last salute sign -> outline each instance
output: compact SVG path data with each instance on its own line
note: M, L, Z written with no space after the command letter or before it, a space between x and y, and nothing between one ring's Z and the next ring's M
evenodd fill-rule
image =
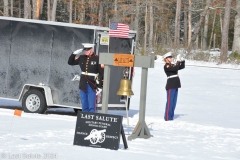
M78 112L74 139L74 145L86 146L100 148L105 148L117 150L119 148L120 136L121 132L122 134L122 116L105 114L98 113L82 112Z

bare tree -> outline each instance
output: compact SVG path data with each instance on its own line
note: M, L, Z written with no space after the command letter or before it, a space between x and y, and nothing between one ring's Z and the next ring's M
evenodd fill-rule
M134 20L134 28L138 33L139 30L139 24L140 10L140 6L139 8L140 4L140 0L136 0L136 14ZM136 42L138 43L136 43L138 47L139 35L140 34L137 34L136 37Z
M190 47L192 36L192 19L191 21L192 17L192 10L191 12L192 8L192 0L189 0L189 4L188 17L188 49Z
M113 20L116 21L118 20L118 0L114 0L114 15Z
M145 11L145 27L144 40L144 44L143 49L144 47L143 51L145 55L146 53L147 41L147 37L148 31L147 33L148 29L148 21L147 23L148 19L148 7L147 2L146 0Z
M27 18L31 17L31 13L30 0L24 0L24 18L29 19Z
M51 21L55 21L56 19L56 10L57 4L57 0L53 0L53 3L51 17Z
M177 0L177 5L175 20L175 30L174 43L174 47L177 48L179 47L180 41L179 43L180 39L180 21L181 7L181 0Z
M71 0L69 2L69 23L72 23L72 19L73 5L73 1Z
M9 16L9 14L7 13L9 13L8 0L4 0L4 16Z
M47 0L47 14L48 16L47 17L48 21L55 21L56 19L56 14L57 0Z
M188 23L187 25L188 21L187 15L188 17L187 12L187 6L188 5L184 4L184 47L187 47L187 43L188 39L187 41L188 36L188 32L187 34L188 30L187 31L188 28Z
M222 34L221 52L220 57L221 62L225 62L227 61L228 47L228 41L229 25L230 18L231 4L232 0L226 0L225 8L224 19Z
M98 20L98 26L102 26L103 22L103 1L101 0L99 0L99 7Z
M49 22L51 19L51 0L47 0L47 13L48 17L47 15L48 18L47 18Z
M205 17L204 31L203 36L203 45L202 49L205 50L207 49L207 42L208 30L209 16L209 11L207 11L207 13ZM211 0L207 0L206 3L207 6L209 6L211 2Z
M152 49L154 45L153 44L153 23L154 25L153 18L153 0L150 0L150 6L149 4L150 11L149 16L150 20L149 25L150 23L149 34L149 48L151 48Z
M240 1L238 0L236 2L236 9L237 13L235 17L235 21L234 32L234 38L232 50L234 52L236 51L239 55L240 53Z
M209 43L209 47L207 48L211 49L211 46L213 37L213 33L215 25L216 17L216 12L218 11L215 11L214 16L212 27L210 39Z
M11 5L11 15L13 18L13 0L10 1Z
M42 0L32 0L33 12L33 19L39 19L41 7L42 5L41 6Z
M85 21L85 10L84 3L85 5L85 0L81 0L81 11L80 16L81 14L80 18L81 16L81 23L83 23L84 25ZM106 13L107 13L107 12L106 11Z
M201 24L202 24L209 9L209 6L206 6L204 10L201 14L199 22L198 22L194 31L194 33L192 37L191 41L188 47L188 52L190 52L192 48L192 46L196 40L198 36L201 26Z
M21 18L21 1L19 1L18 4L19 12L18 13L18 17Z

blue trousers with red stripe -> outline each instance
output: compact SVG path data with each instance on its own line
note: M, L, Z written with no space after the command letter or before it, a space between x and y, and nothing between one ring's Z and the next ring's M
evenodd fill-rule
M82 111L85 112L95 112L96 108L96 92L93 90L89 84L86 85L88 85L87 87L87 91L80 90L79 92L80 96L80 98L82 106Z
M174 113L176 106L178 94L178 89L168 89L167 91L166 89L167 95L167 100L165 112L164 118L166 120L164 121L173 120L174 116Z

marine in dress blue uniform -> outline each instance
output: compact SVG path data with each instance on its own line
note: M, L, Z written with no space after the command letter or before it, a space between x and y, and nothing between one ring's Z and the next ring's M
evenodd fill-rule
M99 62L99 56L94 53L94 44L87 43L83 43L83 48L75 51L71 54L68 60L68 64L71 65L79 65L81 70L80 80L79 85L79 90L80 98L82 106L82 111L85 112L95 112L96 110L96 96L101 93L102 89L103 81L103 77L104 71L103 67ZM78 57L78 56L81 52L85 52L82 54Z
M182 88L181 87L180 79L178 75L178 71L185 68L185 60L181 57L180 53L177 57L177 61L176 64L172 64L172 54L170 51L163 56L164 59L163 60L165 61L164 70L167 76L166 90L167 94L167 99L164 117L165 121L173 120L174 118L174 112L176 107L178 94L178 88Z

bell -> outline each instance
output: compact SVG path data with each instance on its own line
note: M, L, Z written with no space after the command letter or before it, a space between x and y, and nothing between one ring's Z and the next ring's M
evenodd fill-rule
M130 80L125 78L126 79L121 79L120 84L119 91L118 89L117 95L124 95L125 96L134 95L134 94L131 88L131 81Z

